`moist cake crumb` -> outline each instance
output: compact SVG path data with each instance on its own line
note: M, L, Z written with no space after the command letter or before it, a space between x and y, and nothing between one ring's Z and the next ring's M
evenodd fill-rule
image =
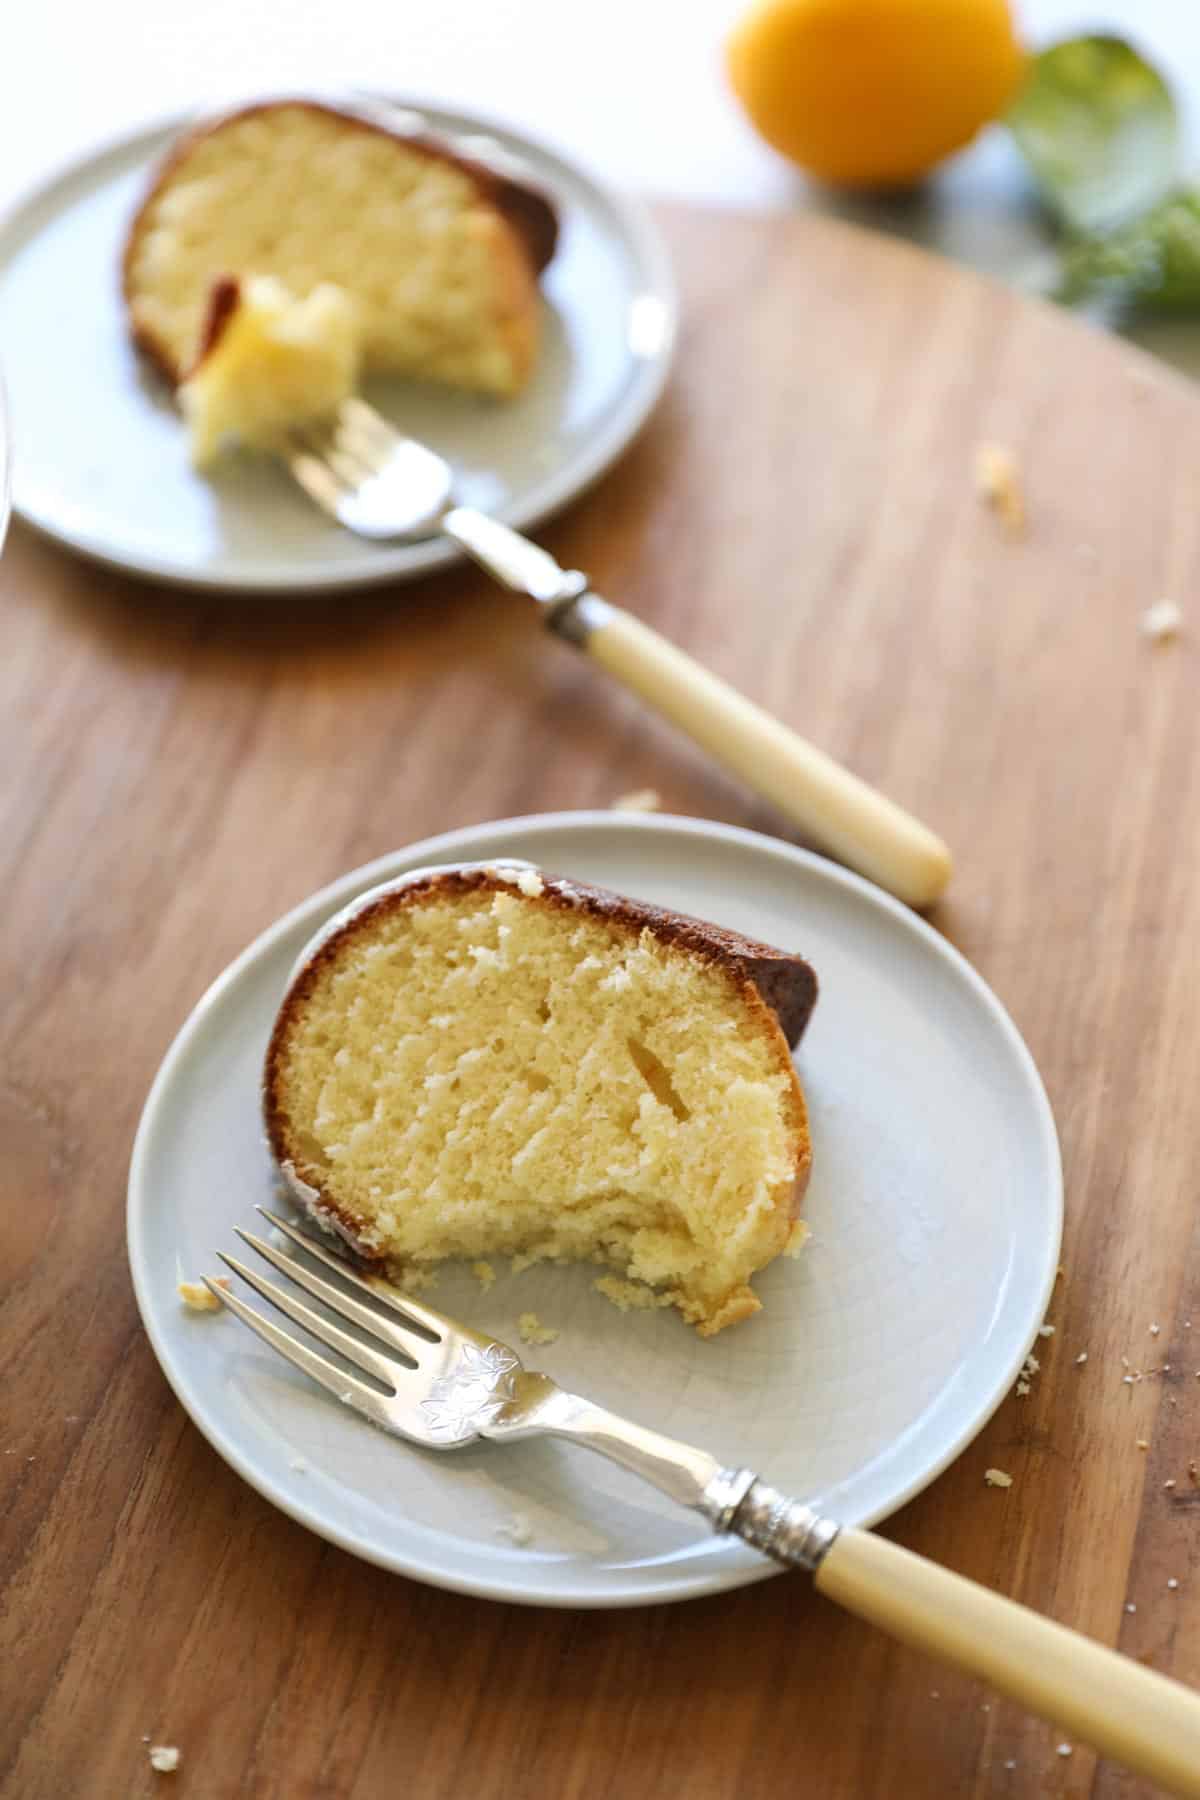
M217 1296L213 1294L206 1284L202 1282L178 1281L177 1292L187 1310L200 1313L218 1313L225 1310ZM231 1287L228 1277L214 1277L215 1284L227 1290Z
M404 1292L415 1294L437 1288L440 1278L436 1270L413 1265L402 1265L395 1272L395 1280Z
M784 1246L783 1254L792 1259L798 1258L811 1235L809 1226L805 1221L797 1219L794 1223L788 1238Z
M526 1312L520 1315L518 1322L518 1332L522 1341L531 1345L547 1345L554 1342L560 1334L558 1329L542 1325L536 1313Z
M494 1267L490 1261L479 1260L472 1263L471 1272L485 1292L493 1285L497 1277Z
M647 1310L672 1304L670 1295L659 1292L643 1283L610 1275L597 1278L593 1283L593 1287L621 1311Z

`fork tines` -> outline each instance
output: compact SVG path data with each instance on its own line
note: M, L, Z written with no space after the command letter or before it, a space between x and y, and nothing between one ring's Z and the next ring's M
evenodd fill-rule
M330 1310L374 1339L380 1348L373 1348L238 1259L218 1251L222 1261L281 1313L383 1387L383 1391L319 1355L210 1278L204 1278L211 1292L272 1348L337 1397L385 1426L391 1422L387 1404L393 1397L416 1403L428 1389L428 1376L422 1372L423 1354L445 1335L445 1322L433 1309L371 1282L340 1257L285 1219L258 1207L259 1214L303 1251L336 1271L339 1280L361 1289L378 1304L369 1307L286 1252L237 1227L237 1235L268 1263Z
M356 489L379 473L398 443L398 434L373 408L353 398L344 401L336 413L324 419L309 421L291 428L285 438L288 459L297 478L319 505L329 507L337 504L345 489Z

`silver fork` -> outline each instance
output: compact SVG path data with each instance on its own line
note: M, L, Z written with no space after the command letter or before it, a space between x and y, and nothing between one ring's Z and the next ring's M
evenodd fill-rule
M237 1258L220 1253L225 1264L291 1321L370 1379L347 1372L206 1276L210 1291L261 1338L343 1403L391 1433L437 1450L548 1433L599 1453L643 1477L673 1500L702 1514L718 1532L734 1534L781 1564L813 1570L819 1591L894 1635L984 1680L1031 1710L1072 1730L1107 1754L1180 1796L1200 1797L1200 1695L865 1530L843 1527L770 1487L749 1469L725 1466L708 1453L628 1421L526 1369L510 1346L460 1325L378 1276L363 1272L291 1221L256 1209L301 1252L337 1274L332 1282L304 1261L239 1228L237 1236L285 1277L372 1341L368 1344Z
M947 846L930 829L715 677L630 614L595 595L581 572L563 569L549 553L505 525L470 507L454 504L454 473L445 459L411 437L403 436L361 399L349 399L332 418L294 429L281 440L279 450L298 483L319 506L352 532L375 540L417 540L441 531L504 586L537 602L547 626L605 668L768 799L826 849L915 907L935 901L949 880L952 864Z

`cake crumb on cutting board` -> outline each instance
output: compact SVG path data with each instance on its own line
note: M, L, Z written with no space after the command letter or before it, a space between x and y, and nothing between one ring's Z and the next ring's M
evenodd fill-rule
M625 793L617 797L611 804L611 810L647 813L659 811L661 804L661 799L658 791L651 788L643 788Z
M1153 642L1163 642L1178 635L1182 625L1182 614L1178 604L1168 599L1161 599L1146 609L1141 616L1139 626L1140 633Z
M994 442L983 442L976 449L974 468L976 490L982 500L995 512L1010 535L1019 536L1024 534L1026 519L1023 486L1017 461L1011 451Z

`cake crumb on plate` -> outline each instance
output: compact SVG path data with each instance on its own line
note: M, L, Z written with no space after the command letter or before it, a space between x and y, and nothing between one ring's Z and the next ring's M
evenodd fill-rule
M520 1315L518 1322L518 1331L522 1342L532 1345L546 1345L554 1342L559 1336L559 1329L542 1325L536 1313L530 1311Z
M808 1224L803 1219L797 1219L793 1223L783 1250L785 1256L794 1259L799 1257L811 1234Z
M415 1294L435 1288L439 1285L438 1271L413 1265L409 1265L398 1271L396 1277L397 1283L404 1292Z
M593 1284L594 1289L603 1295L622 1312L634 1310L648 1310L672 1304L669 1297L640 1282L611 1275L597 1278Z
M187 1310L199 1313L218 1313L225 1310L221 1302L205 1283L180 1280L177 1284L177 1292ZM228 1277L214 1277L216 1285L227 1290L231 1287Z
M472 1263L471 1272L485 1292L493 1285L497 1277L494 1267L489 1261L480 1260Z
M527 1514L518 1510L513 1512L509 1520L496 1527L497 1534L507 1537L516 1547L524 1546L530 1543L533 1537L532 1525Z

